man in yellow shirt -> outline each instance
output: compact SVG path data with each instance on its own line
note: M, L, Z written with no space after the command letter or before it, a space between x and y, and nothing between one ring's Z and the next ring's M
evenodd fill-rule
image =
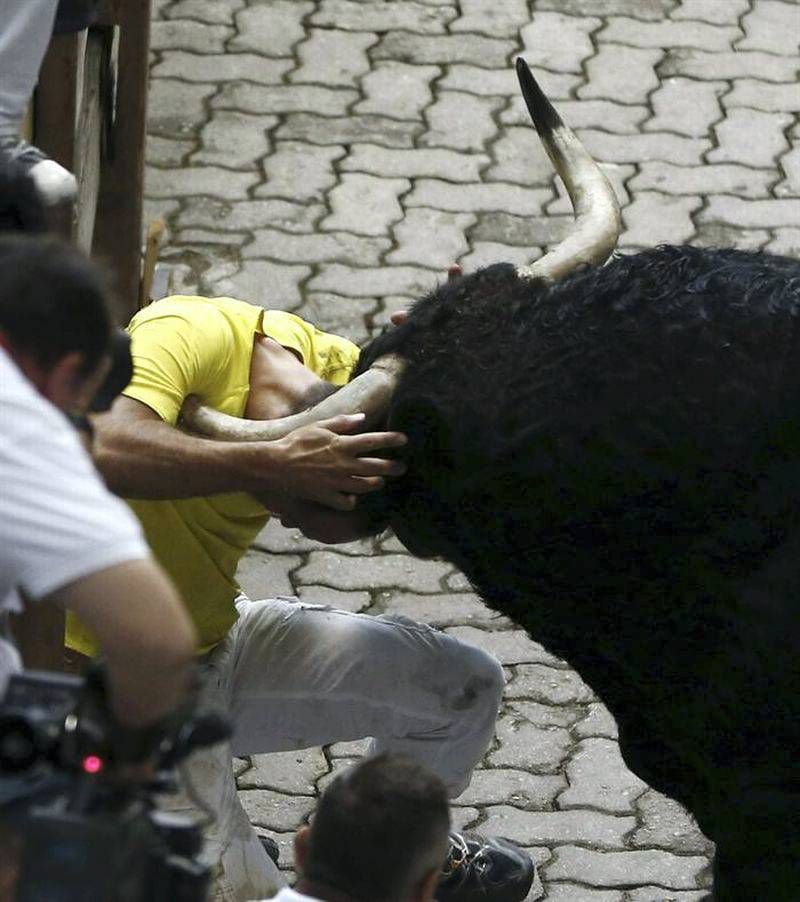
M358 433L359 416L342 416L297 430L276 442L220 442L188 434L175 427L183 401L190 394L226 414L253 419L274 419L306 408L347 380L359 350L347 340L321 332L298 317L228 298L170 297L139 312L130 324L135 377L109 413L96 421L96 461L112 489L129 499L154 553L183 596L200 637L208 683L207 702L222 707L233 719L232 753L246 755L373 737L372 751L392 750L411 754L438 774L454 796L466 788L472 770L491 740L505 680L495 658L448 635L402 618L357 615L283 598L252 601L243 597L234 577L237 564L272 512L301 525L307 534L343 541L354 537L349 516L357 495L380 488L385 478L402 473L401 463L372 456L377 450L401 446L406 437L395 433ZM216 898L235 901L268 896L284 882L262 848L238 800L230 760L230 747L198 756L193 766L194 787L217 818L207 833L207 856L217 868ZM471 842L456 834L450 872L436 898L454 900L477 897L515 902L524 898L534 874L530 861L509 844ZM93 637L73 618L68 625L67 645L75 653L94 654Z

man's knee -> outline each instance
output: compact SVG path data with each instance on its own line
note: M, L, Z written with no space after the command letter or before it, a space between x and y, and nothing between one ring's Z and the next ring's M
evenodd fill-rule
M451 702L453 710L465 711L487 710L494 718L500 705L505 687L505 677L501 664L495 657L481 649L457 640L456 654L460 661L463 681Z

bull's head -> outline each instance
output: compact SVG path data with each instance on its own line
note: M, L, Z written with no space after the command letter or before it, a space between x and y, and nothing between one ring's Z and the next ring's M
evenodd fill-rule
M620 230L619 208L610 184L572 131L567 127L544 95L525 62L519 57L516 68L523 95L540 138L568 192L575 212L575 225L562 242L532 265L515 267L515 278L524 283L534 279L558 280L581 264L603 264L614 249ZM308 410L280 419L265 421L243 420L211 409L192 396L185 402L182 413L182 424L191 431L221 440L236 441L267 441L280 439L296 428L341 414L366 412L368 426L381 423L403 369L403 359L395 354L386 354L376 359L345 387Z

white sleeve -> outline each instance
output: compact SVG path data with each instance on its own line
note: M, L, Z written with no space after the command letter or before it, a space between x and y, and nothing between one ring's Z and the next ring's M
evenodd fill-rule
M78 579L119 563L148 557L149 553L138 522L126 505L108 492L73 430L60 413L42 399L14 392L11 398L6 395L0 408L0 590L16 586L32 599L38 599Z

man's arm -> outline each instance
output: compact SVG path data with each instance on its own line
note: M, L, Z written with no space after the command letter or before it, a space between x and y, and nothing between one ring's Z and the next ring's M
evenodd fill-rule
M227 443L186 434L166 423L147 405L123 396L117 399L111 411L95 418L95 462L111 490L120 495L131 498L172 499L244 490L257 496L269 507L271 499L287 495L307 499L338 510L351 510L355 505L355 496L381 487L386 476L401 475L405 467L400 462L369 456L380 449L404 445L405 437L398 433L347 434L359 426L362 416L342 416L296 430L280 441Z
M118 564L91 574L60 588L44 598L74 611L95 634L106 658L112 711L121 724L132 727L141 727L157 721L175 709L185 696L188 689L196 640L194 629L171 583L151 560L141 559Z

